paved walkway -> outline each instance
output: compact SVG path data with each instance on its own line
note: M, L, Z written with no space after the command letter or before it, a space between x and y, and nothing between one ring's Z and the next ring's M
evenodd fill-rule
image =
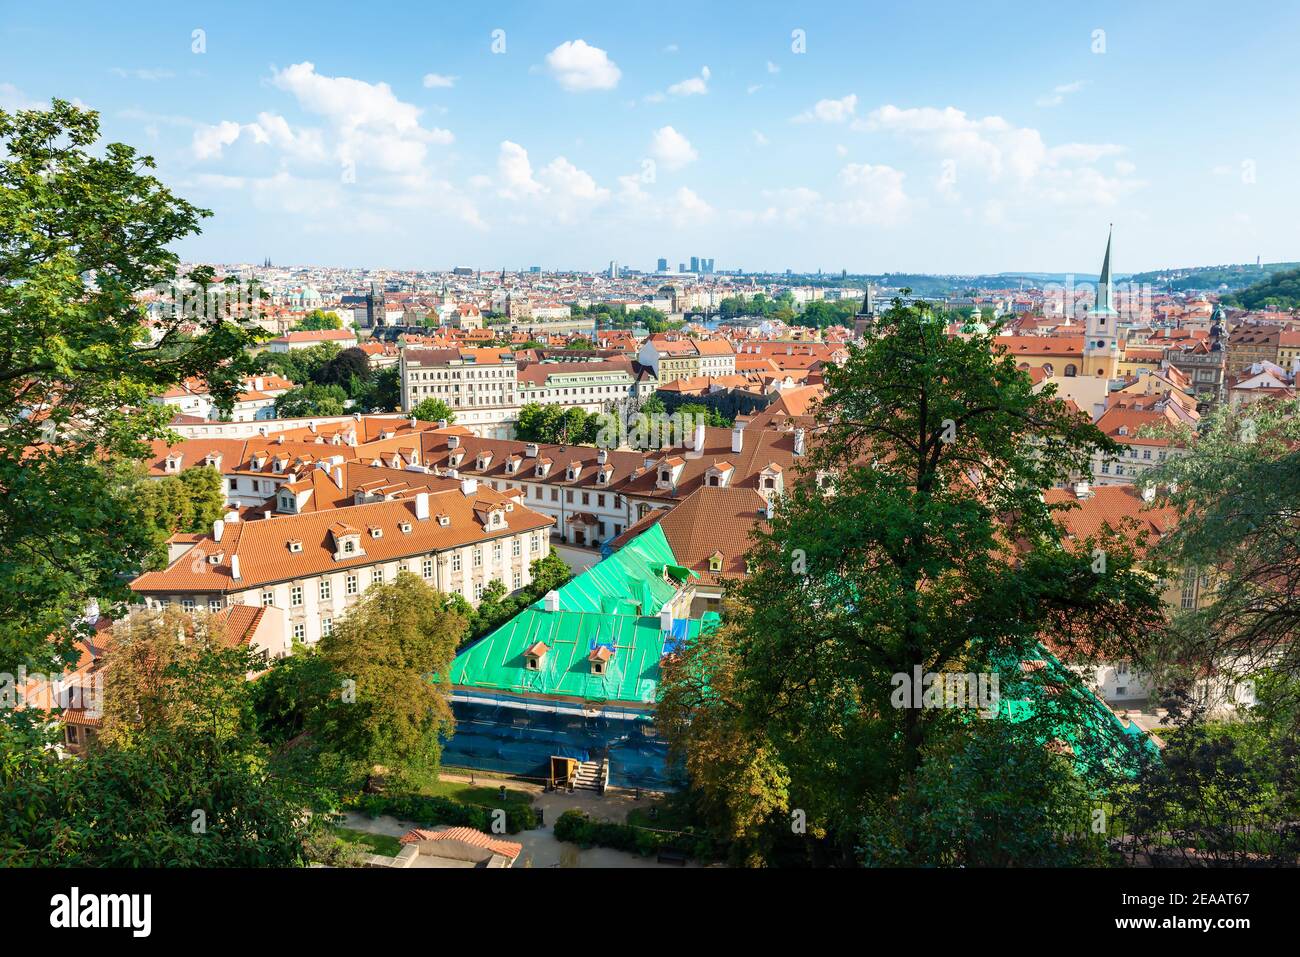
M556 840L550 825L552 819L548 809L545 816L549 826L506 836L505 839L522 844L523 851L515 867L602 868L671 868L676 865L659 864L655 859L606 848L582 849L576 845ZM372 819L367 815L356 812L345 812L342 826L359 831L399 837L414 827L421 826L417 822L405 821L389 816L382 816Z

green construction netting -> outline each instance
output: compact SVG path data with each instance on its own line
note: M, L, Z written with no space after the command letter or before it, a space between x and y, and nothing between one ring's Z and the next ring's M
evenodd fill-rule
M561 611L628 614L639 608L640 615L657 615L664 604L676 594L676 587L662 578L663 566L676 565L676 559L657 523L619 550L576 577L559 589ZM544 601L540 600L533 607L541 607Z
M623 702L652 704L656 697L665 637L658 618L569 611L550 612L532 606L454 658L450 679L455 686L536 695L551 695L578 698L591 702ZM615 654L604 664L604 674L595 674L588 655L598 644L611 648ZM540 641L548 647L535 670L529 668L524 651ZM686 641L697 636L702 622L692 620L685 623Z

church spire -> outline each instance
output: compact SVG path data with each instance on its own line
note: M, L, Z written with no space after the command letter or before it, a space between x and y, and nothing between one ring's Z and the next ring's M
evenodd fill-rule
M1098 283L1094 313L1110 316L1114 314L1111 268L1111 247L1113 231L1113 223L1110 228L1103 263Z

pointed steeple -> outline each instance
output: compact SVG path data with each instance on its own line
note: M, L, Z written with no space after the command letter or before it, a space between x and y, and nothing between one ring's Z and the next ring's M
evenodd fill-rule
M1097 288L1096 301L1093 313L1110 317L1116 314L1113 304L1113 298L1111 268L1111 247L1113 232L1113 224L1111 224L1105 254Z

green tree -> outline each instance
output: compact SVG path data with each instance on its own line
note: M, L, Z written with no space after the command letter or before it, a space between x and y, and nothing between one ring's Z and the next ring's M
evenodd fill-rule
M354 380L367 381L370 376L369 360L365 353L359 348L344 349L332 357L313 373L312 381L320 385L336 385L349 390ZM356 397L355 391L349 391L349 397Z
M366 774L381 766L390 780L401 786L416 787L436 779L441 748L439 737L449 735L454 725L449 698L448 678L451 661L468 622L457 612L449 609L444 597L413 574L402 571L394 582L371 587L363 597L319 644L319 652L336 680L331 696L323 706L317 734L321 742L356 763Z
M265 371L273 372L299 385L303 385L317 381L317 377L325 367L339 355L342 350L337 343L325 342L302 349L292 349L282 353L263 352L258 360Z
M101 667L103 724L100 735L85 759L60 761L34 731L0 721L0 860L1 864L33 866L204 866L287 866L302 863L302 843L313 827L292 784L270 774L267 750L257 738L247 674L265 667L264 655L224 643L218 621L204 614L190 616L173 609L135 614L116 630Z
M126 583L155 550L151 533L137 522L138 509L118 491L112 461L142 459L148 450L140 440L164 436L171 409L146 401L188 377L205 379L220 407L228 410L253 365L244 349L260 337L236 310L220 308L205 293L226 291L209 270L193 269L185 294L190 308L162 309L151 317L140 294L155 290L174 297L180 283L174 243L195 232L208 212L177 198L152 173L154 161L123 144L99 144L99 114L56 99L48 110L0 111L0 340L0 517L0 670L14 671L20 662L45 668L71 652L77 616L92 597L107 611L130 596Z
M1164 499L1180 516L1175 528L1159 545L1169 566L1209 578L1208 599L1201 609L1178 614L1159 655L1146 663L1168 686L1185 688L1202 668L1235 671L1237 677L1248 677L1266 666L1300 680L1300 525L1295 521L1300 499L1300 403L1291 401L1232 406L1220 403L1201 423L1200 430L1172 430L1167 435L1187 450L1185 455L1172 456L1145 477L1164 491Z
M341 318L333 312L327 313L319 309L315 309L294 326L294 331L310 331L333 330L341 329L343 325Z
M416 404L410 411L411 416L422 421L437 422L445 420L451 425L455 420L455 413L445 401L432 397L428 397Z
M339 385L321 385L310 383L289 390L277 397L275 401L275 409L277 418L287 418L321 416L336 416L345 413L348 397L346 393Z
M754 571L730 589L725 624L704 635L667 666L659 718L729 836L757 841L761 824L780 825L780 811L799 807L846 857L861 840L862 822L883 809L907 813L927 758L971 733L968 710L899 706L896 676L949 671L1018 678L1020 662L1039 657L1039 637L1049 634L1070 660L1130 656L1161 623L1160 603L1149 577L1134 570L1132 555L1117 535L1096 541L1065 541L1040 493L1112 446L1109 439L1047 389L1036 392L1029 377L986 336L952 340L925 305L906 306L898 299L881 318L880 333L828 374L819 430L782 496L769 530L758 532L749 556ZM1105 574L1094 572L1094 547L1106 553ZM750 782L749 791L726 788L737 780ZM1086 695L1063 698L1087 708Z

